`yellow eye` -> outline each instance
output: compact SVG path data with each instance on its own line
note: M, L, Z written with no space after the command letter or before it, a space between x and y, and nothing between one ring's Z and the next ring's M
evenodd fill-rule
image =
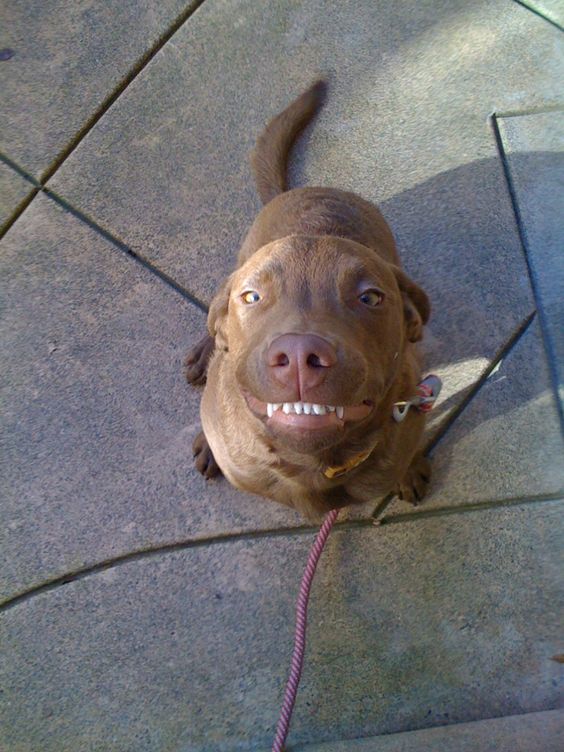
M259 294L255 291L246 291L240 296L245 304L250 304L257 303L261 299Z
M384 296L381 292L375 289L368 289L361 294L358 298L361 303L370 307L375 307L379 305L383 302Z

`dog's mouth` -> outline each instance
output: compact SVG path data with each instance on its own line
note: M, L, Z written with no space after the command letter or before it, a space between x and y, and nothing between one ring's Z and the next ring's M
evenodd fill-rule
M370 400L364 400L361 404L351 405L333 405L312 403L300 401L295 402L275 403L262 402L249 393L245 393L245 398L250 409L255 415L263 419L267 426L273 429L304 431L339 429L343 428L347 422L357 422L362 420L372 413L374 403Z

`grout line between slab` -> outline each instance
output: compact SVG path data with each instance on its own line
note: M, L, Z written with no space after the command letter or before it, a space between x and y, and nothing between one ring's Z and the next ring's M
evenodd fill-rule
M559 706L537 710L528 710L500 715L488 715L470 720L441 723L429 726L415 726L406 730L367 736L359 736L352 739L334 738L322 743L322 748L324 744L331 745L337 743L350 746L350 742L377 742L381 740L398 738L402 735L404 739L410 735L435 729L455 729L463 726L468 728L472 725L508 719L521 718L528 716L538 716L542 714L564 714L564 709ZM290 748L286 752L308 752L315 749L320 750L319 742L304 742ZM395 748L397 752L402 752L406 749L404 745ZM259 752L270 752L270 748L262 748ZM504 752L504 749L496 745L496 749ZM511 752L520 752L515 749Z
M193 0L189 5L173 22L169 27L157 40L149 50L145 52L122 80L107 97L66 146L43 172L38 180L6 156L0 153L0 160L33 185L34 189L22 201L14 210L9 218L0 229L0 241L27 208L40 191L45 190L45 185L121 95L184 24L203 4L206 0ZM163 272L145 262L142 258L130 251L130 255L134 256L148 268L207 313L207 307L182 288ZM108 239L112 238L107 234Z
M256 540L289 536L295 537L305 535L315 536L319 528L315 526L304 525L300 527L281 528L235 533L230 533L178 542L134 551L85 567L72 571L17 594L0 603L0 613L10 609L38 595L109 569L135 561L138 561L158 555L222 544L227 544L250 540ZM345 521L336 524L335 529L345 530L363 528L370 528L374 526L371 517L366 519Z
M291 527L226 534L178 542L135 551L102 561L64 574L28 589L8 598L0 604L0 614L13 608L39 595L121 565L165 554L210 546L283 537L295 537L307 535L315 536L320 528L316 526L305 525L300 527ZM372 529L376 532L379 527L405 522L410 522L428 518L484 511L492 509L547 502L564 502L564 489L561 494L557 494L483 502L461 506L456 506L405 514L377 521L370 517L357 520L349 520L335 524L334 532L364 529Z
M516 192L511 173L510 167L505 150L498 121L499 115L494 112L490 119L499 156L504 174L509 195L523 252L527 267L531 287L537 308L543 337L543 343L553 387L556 405L560 420L561 430L564 436L564 416L563 407L559 397L559 379L555 364L556 357L551 346L551 339L549 335L549 328L545 319L543 305L542 307L536 276L530 260L526 233L520 210Z
M521 6L530 12L536 15L552 25L561 31L564 31L564 27L563 27L556 21L547 16L543 12L536 8L530 5L522 0L514 0L515 3Z
M517 110L496 111L489 116L498 119L506 119L516 117L528 116L556 112L564 112L564 104L560 103L549 104L536 107L525 108Z
M505 359L526 332L536 316L536 312L534 309L519 325L501 347L461 402L447 416L426 444L423 452L425 456L430 455L437 445L445 436L450 429L477 395L501 361ZM379 502L370 516L376 520L380 520L382 515L390 505L395 498L395 494L391 493Z
M50 199L62 208L84 223L91 229L131 258L158 277L188 301L205 313L208 313L208 306L195 295L179 284L176 280L143 256L132 249L123 241L107 230L86 214L69 203L66 199L47 187L43 187L42 192Z
M533 310L519 325L516 329L501 347L464 398L446 418L426 444L423 455L427 456L432 453L437 445L444 437L448 431L478 394L493 372L497 367L510 353L527 331L535 318L537 311Z
M380 524L380 517L396 497L396 494L390 492L388 495L378 502L378 503L371 513L371 516L374 521L374 524Z
M564 488L560 492L535 496L520 497L480 502L465 503L461 506L449 506L432 509L423 510L418 512L409 512L395 515L391 517L383 517L378 520L379 526L386 526L392 524L396 524L441 516L449 516L462 513L465 514L493 509L525 505L532 505L547 502L564 502Z
M35 187L14 212L0 232L0 239L4 236L40 192L76 218L128 256L136 261L183 297L202 311L207 314L208 310L208 305L177 282L165 272L141 255L132 249L124 242L103 227L85 213L72 205L64 198L51 189L38 183L31 175L5 155L0 152L0 160Z
M75 135L62 152L58 155L47 169L42 173L40 181L43 185L50 179L121 95L182 26L199 8L206 0L193 0L189 5L157 40L149 50L145 52L122 80L106 98L95 112Z
M10 229L25 211L40 191L42 189L34 188L21 200L14 209L11 215L0 228L0 240L5 236Z

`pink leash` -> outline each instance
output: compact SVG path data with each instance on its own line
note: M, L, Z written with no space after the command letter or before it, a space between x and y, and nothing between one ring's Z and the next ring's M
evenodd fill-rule
M338 508L328 513L320 529L310 552L300 587L296 611L296 621L294 645L289 678L287 683L281 712L272 749L272 752L283 752L283 746L288 734L290 723L302 670L306 639L307 610L311 586L318 562L334 523L339 513Z
M310 552L301 583L297 604L294 646L289 677L286 687L282 708L273 745L272 752L283 752L283 746L288 734L290 723L302 670L306 638L307 610L311 586L318 562L328 537L340 510L332 510L327 514ZM411 405L424 413L428 411L433 407L441 389L442 383L438 376L431 374L418 384L416 397L406 401L395 403L393 410L393 417L398 422L403 421Z

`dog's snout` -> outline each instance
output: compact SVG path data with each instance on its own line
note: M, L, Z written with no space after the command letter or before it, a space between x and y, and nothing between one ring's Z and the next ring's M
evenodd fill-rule
M268 364L273 367L280 368L295 367L301 370L312 368L329 368L337 362L337 356L334 347L326 340L316 335L285 334L275 339L270 346L268 352Z
M267 363L272 376L277 382L286 387L291 388L295 387L302 393L320 385L326 378L326 370L337 364L337 353L332 344L320 336L309 334L286 334L274 339L267 352Z

